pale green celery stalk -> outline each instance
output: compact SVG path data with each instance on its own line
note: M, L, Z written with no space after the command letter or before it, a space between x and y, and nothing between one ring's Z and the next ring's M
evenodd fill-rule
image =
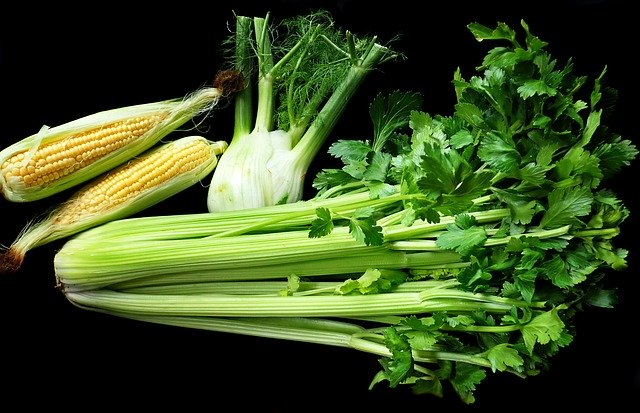
M290 20L286 26L290 31L280 38L281 44L272 45L269 18L254 18L254 40L246 17L238 17L236 23L236 59L244 68L254 52L257 60L257 102L256 117L251 130L250 121L252 92L249 86L236 97L236 119L233 137L211 180L207 203L209 211L216 212L296 202L302 198L305 175L309 166L343 112L348 102L369 72L383 62L396 57L388 48L377 43L375 37L357 41L349 31L344 35L335 30L329 17L321 12L305 17L299 16ZM247 75L253 72L243 71L247 85L254 80ZM280 48L285 52L279 57Z
M543 230L527 232L522 234L500 237L488 238L484 244L485 247L488 247L507 244L511 239L518 238L523 236L536 237L541 239L554 237L569 236L571 225L566 225L564 226L549 230ZM419 240L414 240L398 241L390 243L389 248L405 251L436 251L441 250L437 245L435 240L417 239Z
M416 221L411 227L395 224L383 229L383 236L390 241L384 245L376 247L367 246L353 238L346 227L336 227L331 234L318 238L308 238L308 226L320 206L342 214L350 213L367 206L374 207L383 212L401 207L402 194L372 199L366 192L261 208L189 216L147 217L113 222L84 232L65 244L54 258L56 276L61 286L71 291L77 291L114 285L118 288L129 288L158 284L173 284L197 282L282 278L292 274L303 276L350 274L365 271L369 268L423 270L463 265L457 253L432 248L433 251L409 254L389 248L399 240L424 237L444 228L449 219L443 216L443 223L438 224ZM509 213L505 208L471 213L480 222L498 222ZM273 231L275 223L283 224L280 231Z
M431 234L446 229L447 225L455 222L456 216L442 216L439 223L432 223L427 221L421 220L414 221L412 225L408 226L399 223L389 224L383 228L383 232L385 241L391 244L392 248L397 249L403 249L402 245L412 246L414 242L417 245L429 245L429 249L434 250L431 246L435 247L434 241L419 239L412 241L415 238L419 238L423 237L427 234ZM495 222L507 217L510 215L510 211L504 207L499 209L492 209L484 211L469 212L467 214L474 217L480 224L484 223ZM379 226L383 220L378 220ZM407 248L408 251L413 248Z
M449 326L445 324L439 328L446 331L473 332L496 333L507 333L516 331L521 329L522 326L518 324L481 325L461 325L459 324L454 327ZM371 328L369 331L374 332L378 332L391 325L396 326L396 329L401 332L410 330L410 328L406 326L400 326L400 323L406 318L402 316L374 316L370 317L351 317L350 319L354 321L361 321L371 323L375 323L383 325L382 327ZM546 303L544 302L533 302L529 304L531 308L541 309L545 307Z
M312 318L287 317L283 318L278 317L260 318L251 317L235 318L209 317L175 316L142 315L119 311L107 311L79 306L84 309L101 312L120 317L159 324L227 333L318 344L350 348L390 358L391 352L382 342L382 336L380 342L372 341L371 334L367 334L367 330L359 325L342 321ZM360 338L369 336L368 340Z
M411 273L446 268L457 268L469 265L461 261L458 253L447 251L409 253L381 249L370 252L347 254L336 252L331 256L318 259L297 260L290 263L285 262L271 265L256 265L244 266L240 263L237 267L221 269L215 266L208 267L178 269L167 272L156 269L147 274L133 273L125 268L118 274L114 274L110 271L105 274L84 275L77 273L77 279L58 277L59 281L69 290L84 290L99 287L106 287L114 289L125 289L144 286L167 285L174 286L191 283L218 282L282 279L290 275L296 275L300 277L327 276L358 277L371 268L391 270L409 268ZM114 277L119 277L123 282L117 282ZM91 267L87 271L94 271Z
M236 281L185 283L166 285L153 284L148 286L127 288L128 289L112 288L111 289L129 293L144 294L183 294L187 295L198 294L224 294L247 295L276 295L286 292L291 295L305 296L310 295L330 295L335 293L336 288L344 283L340 281L300 281L295 291L290 291L288 281ZM433 280L410 281L401 283L392 290L396 292L417 292L429 288L449 288L458 285L458 281L454 279L440 280Z
M66 292L67 299L81 306L109 311L113 310L144 315L229 317L341 317L399 315L411 315L445 311L452 314L459 312L480 311L503 313L510 311L514 306L529 307L527 302L515 300L510 300L495 296L452 289L430 288L417 292L395 292L367 295L272 296L258 295L248 295L238 296L222 294L198 294L194 295L174 294L137 294L101 289L79 292Z
M354 239L346 227L335 228L333 233L321 238L309 238L306 230L234 236L233 237L143 241L104 242L99 239L84 240L83 233L68 241L54 258L56 277L61 286L66 290L74 291L105 287L114 284L114 288L129 288L136 286L160 284L281 278L294 274L302 277L363 272L369 268L395 269L437 266L460 261L460 255L451 251L424 252L408 254L402 251L394 251L382 246L367 246Z
M392 210L403 207L400 202L403 196L398 193L380 198L372 198L368 192L357 192L330 198L314 198L289 204L280 204L258 208L225 211L216 213L186 214L138 217L113 221L83 234L83 239L96 238L111 242L119 242L120 237L127 241L176 239L237 235L254 232L273 232L292 229L307 225L317 217L316 212L317 208L326 208L342 216L349 216L358 208L372 207L379 211Z
M54 258L56 277L61 286L67 291L79 291L110 286L114 288L130 288L148 285L160 285L199 282L266 279L282 279L293 274L303 277L311 276L356 274L370 268L423 270L464 265L456 252L438 249L431 240L419 240L414 242L433 244L430 251L415 252L398 250L396 246L404 231L406 239L421 238L441 229L442 225L417 222L412 226L392 225L388 232L391 241L380 246L368 246L354 238L346 226L338 226L328 235L317 238L309 238L308 228L217 237L184 238L181 230L175 239L141 239L134 235L131 239L121 235L111 239L106 226L96 229L99 236L92 235L92 229L67 242ZM499 221L507 215L506 209L471 213L481 222ZM161 226L169 236L173 230L169 220Z

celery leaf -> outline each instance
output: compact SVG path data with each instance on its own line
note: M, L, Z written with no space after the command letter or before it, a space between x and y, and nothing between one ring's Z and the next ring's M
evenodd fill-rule
M491 362L491 368L493 372L500 371L504 371L510 368L518 370L522 368L524 362L523 358L519 355L518 351L512 347L507 343L502 343L494 346L485 351L484 356Z
M585 186L580 187L564 188L558 188L552 191L548 197L550 207L544 214L540 223L540 228L555 228L563 225L579 223L578 217L587 215L591 210L591 206L593 201L593 197L589 188Z
M463 256L467 256L476 248L484 244L487 238L485 228L468 223L470 216L464 214L457 217L455 223L446 225L447 231L437 236L436 245L441 248L454 250Z
M310 238L318 238L327 235L333 231L334 226L330 211L326 208L317 208L316 211L317 218L312 221L310 226L309 235Z
M487 375L481 367L474 365L460 362L456 363L455 374L450 380L453 387L463 402L467 404L473 404L475 401L474 391L476 390L476 385L483 381Z
M528 323L522 327L522 333L525 345L530 354L533 354L533 349L536 343L545 344L560 338L565 326L557 312L561 309L557 307L535 317Z
M394 328L387 328L383 331L384 339L384 344L391 350L392 357L381 360L392 389L401 383L413 372L414 366L414 362L410 345L406 336L402 335Z

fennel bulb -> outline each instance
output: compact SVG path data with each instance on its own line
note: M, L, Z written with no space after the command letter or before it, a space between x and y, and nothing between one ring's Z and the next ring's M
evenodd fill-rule
M291 136L287 132L280 130L272 131L255 131L230 146L231 153L221 158L218 167L222 166L223 171L216 176L209 189L208 207L210 211L219 211L252 208L283 203L288 203L288 200L300 200L302 196L306 168L297 158L296 153L293 149Z

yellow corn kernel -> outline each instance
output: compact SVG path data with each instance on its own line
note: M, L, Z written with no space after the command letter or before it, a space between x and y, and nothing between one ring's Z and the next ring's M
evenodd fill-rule
M200 181L214 169L217 164L217 157L225 151L228 144L224 141L212 142L201 136L188 136L159 146L107 172L83 187L43 219L26 227L7 251L0 255L0 272L13 272L19 268L27 251L36 247L58 239L64 238L100 224L129 216L153 205Z

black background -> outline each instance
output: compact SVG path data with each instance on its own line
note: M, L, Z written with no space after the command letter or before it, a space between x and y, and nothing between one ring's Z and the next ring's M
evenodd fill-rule
M612 275L620 287L620 301L614 310L589 311L578 319L578 333L573 344L556 358L551 371L523 380L504 374L489 375L476 392L477 403L465 407L448 387L444 399L413 395L406 389L388 389L384 383L368 391L369 382L378 369L377 357L352 350L144 324L77 309L54 287L52 260L62 241L31 250L20 272L0 277L0 372L4 384L0 388L0 410L10 406L86 407L180 407L183 412L202 407L214 410L250 410L274 412L389 408L469 412L578 409L602 406L614 411L636 411L640 382L637 330L638 259L634 237L640 212L635 198L637 165L633 165L608 185L618 191L632 212L617 243L630 249L630 270ZM465 25L475 21L491 26L500 20L519 30L520 18L526 21L534 34L550 43L549 52L561 62L573 56L577 71L594 79L607 64L606 84L619 90L620 98L614 116L607 121L609 128L638 143L638 77L636 58L639 36L631 2L573 0L502 2L427 2L396 0L391 2L275 0L264 2L153 3L134 7L134 3L51 4L37 7L26 1L0 13L0 95L2 99L0 147L4 147L36 132L44 124L53 126L105 109L178 97L210 82L222 65L221 44L235 13L259 17L270 11L274 20L320 8L329 10L339 25L358 34L377 33L382 42L401 35L392 45L408 59L386 64L367 78L329 140L340 138L368 138L372 129L366 107L376 93L400 89L423 92L426 112L449 114L454 100L451 78L458 65L468 79L488 49L472 38ZM19 205L0 199L0 244L9 245L29 220L69 195L63 194L44 200ZM206 210L206 187L197 185L142 214L202 212ZM211 139L228 139L233 125L231 108L220 108L200 132Z

